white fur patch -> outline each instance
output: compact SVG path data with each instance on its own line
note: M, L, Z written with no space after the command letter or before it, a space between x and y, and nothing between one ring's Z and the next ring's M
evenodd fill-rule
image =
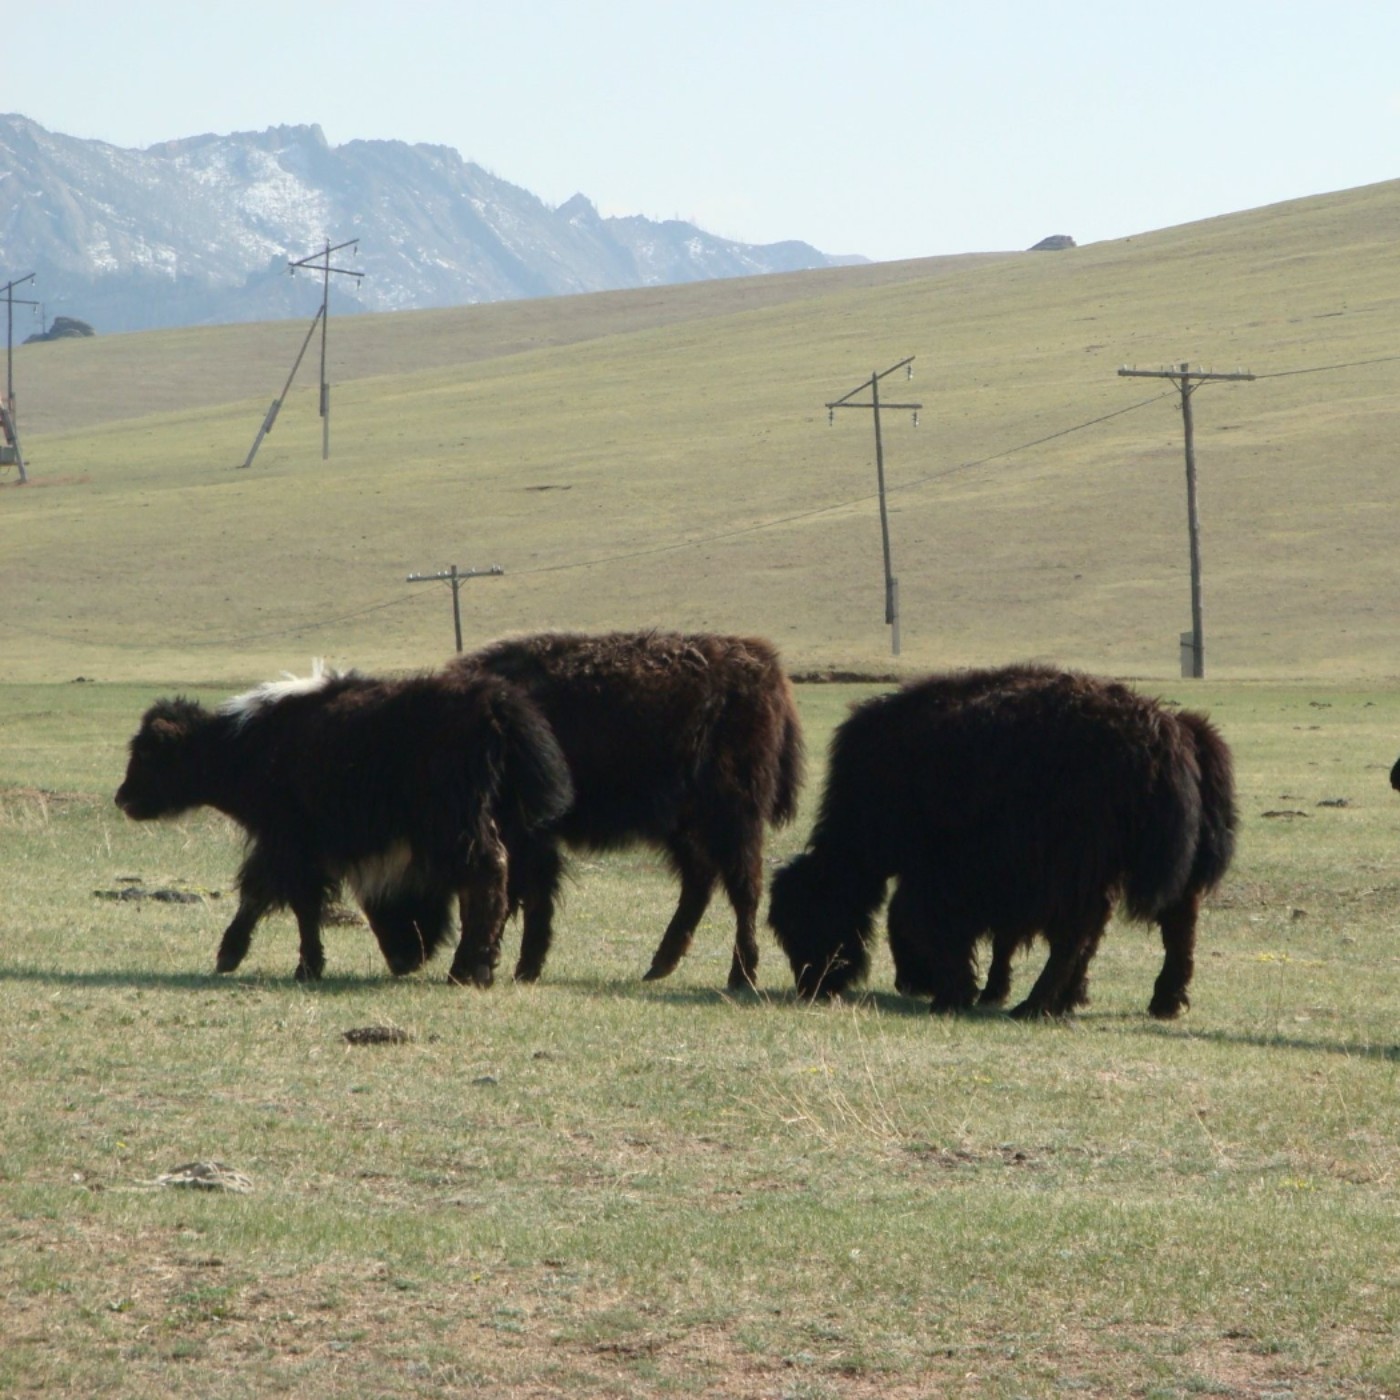
M322 658L314 658L311 673L309 677L298 677L286 672L281 679L263 683L246 692L223 701L218 707L218 713L232 717L240 723L245 722L261 710L292 696L308 694L324 688L329 682L345 674L327 665Z
M354 863L343 874L362 903L379 896L391 894L405 883L404 877L412 866L413 852L407 840L400 839L393 842L383 851Z

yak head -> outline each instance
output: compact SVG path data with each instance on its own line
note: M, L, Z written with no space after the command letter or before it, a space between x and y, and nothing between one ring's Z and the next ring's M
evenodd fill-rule
M198 702L178 698L159 701L147 711L129 745L129 759L125 777L115 796L116 805L129 817L141 821L176 815L201 804L205 799L202 794L202 763L198 741L213 718Z
M799 996L806 998L835 997L865 978L869 964L869 946L874 934L874 915L884 898L884 881L810 850L795 857L777 872L771 884L768 922L791 964Z

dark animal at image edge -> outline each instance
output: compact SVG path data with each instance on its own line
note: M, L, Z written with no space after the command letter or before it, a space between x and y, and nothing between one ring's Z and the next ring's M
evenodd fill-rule
M528 982L539 977L549 952L564 863L561 847L605 852L642 843L663 851L681 884L679 901L645 975L649 980L667 976L683 958L718 881L735 909L736 934L728 986L753 985L758 963L756 928L762 894L764 829L793 819L805 765L801 727L790 683L774 648L765 640L720 635L643 632L592 635L546 634L499 641L449 664L444 674L464 678L488 676L514 684L539 707L558 739L571 772L575 801L552 826L519 830L509 837L509 907L522 915L522 939L515 977ZM381 908L373 926L392 965L403 942L416 936L408 918Z
M997 1004L1009 993L1011 954L1043 935L1051 950L1045 968L1014 1015L1063 1014L1087 1001L1087 971L1116 901L1131 918L1159 924L1165 955L1148 1010L1157 1017L1171 1018L1187 1006L1201 899L1223 878L1233 854L1236 818L1230 750L1207 719L1190 711L1175 712L1116 683L1044 667L1020 666L935 676L858 705L833 736L826 789L807 849L775 875L768 917L804 995L837 994L866 976L875 917L893 880L888 916L890 946L899 990L931 996L934 1010L962 1009L978 999L976 947L990 936L994 959L980 1000Z
M131 743L127 772L114 800L129 817L146 821L210 805L237 821L246 831L249 849L238 876L240 905L220 944L216 970L233 971L245 956L257 921L273 908L290 907L299 925L301 979L320 977L325 962L320 932L325 905L347 881L374 923L381 907L393 908L396 929L412 929L389 963L396 973L417 968L448 933L451 891L461 900L463 932L449 975L457 982L482 981L494 958L506 912L505 846L558 817L573 799L566 763L546 723L522 692L487 675L428 676L392 681L320 673L307 680L270 683L209 710L189 699L165 699L150 707Z

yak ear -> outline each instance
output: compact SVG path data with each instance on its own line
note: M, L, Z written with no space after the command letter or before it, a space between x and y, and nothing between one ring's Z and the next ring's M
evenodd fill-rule
M180 699L159 702L148 714L145 727L147 733L163 742L182 740L194 732L200 715L199 707L195 703Z

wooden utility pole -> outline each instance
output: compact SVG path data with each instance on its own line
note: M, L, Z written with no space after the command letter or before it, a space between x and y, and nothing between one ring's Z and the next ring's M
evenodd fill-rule
M7 323L7 365L5 398L0 407L0 465L17 464L20 484L27 482L27 474L19 440L13 378L13 307L17 302L22 305L37 306L39 302L14 297L14 289L34 280L37 274L32 273L20 278L11 280L0 289L6 299Z
M321 304L286 382L282 396L274 400L254 441L243 467L250 466L263 438L270 432L318 324L321 330L321 348L319 410L323 423L322 460L327 460L329 455L330 388L327 376L327 340L329 281L332 274L361 279L365 274L361 271L334 266L331 261L331 255L347 248L357 248L359 240L351 240L332 246L327 239L322 251L288 263L289 272L293 275L300 268L321 271L324 291Z
M829 423L834 423L835 410L839 408L864 408L873 410L879 507L881 527L885 586L885 623L891 627L892 654L899 655L901 648L898 579L893 573L885 478L881 418L881 408L912 411L914 425L918 426L918 412L923 406L919 403L881 403L879 395L879 381L902 368L907 368L907 377L912 379L912 364L915 357L910 356L882 372L875 373L841 398L827 403ZM854 402L854 396L869 388L871 396L870 401Z
M484 576L499 576L504 574L504 569L498 565L492 565L486 569L475 569L461 570L454 564L445 571L432 574L412 574L407 577L406 582L448 581L451 585L456 648L457 653L462 653L462 632L459 593L461 583L470 578Z
M1118 374L1123 377L1153 377L1173 380L1180 394L1184 429L1191 586L1191 632L1180 637L1183 653L1183 674L1202 679L1205 674L1205 655L1201 569L1200 530L1197 494L1197 479L1191 397L1199 383L1214 381L1252 381L1256 376L1247 372L1220 373L1200 370L1192 371L1184 361L1178 368L1155 370L1120 368ZM1187 652L1189 647L1189 673Z

